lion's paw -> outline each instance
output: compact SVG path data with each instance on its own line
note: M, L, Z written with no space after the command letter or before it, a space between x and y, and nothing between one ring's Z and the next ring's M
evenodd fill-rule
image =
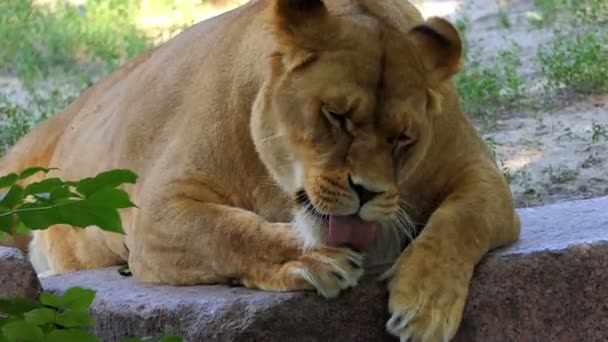
M363 273L363 256L347 248L341 248L325 247L318 250L306 254L299 258L297 265L292 270L293 274L300 277L314 287L319 294L327 298L334 298L343 290L356 286Z
M431 342L440 341L446 342L452 339L460 324L468 292L468 283L469 279L466 275L467 271L459 272L458 266L433 260L433 256L429 256L426 260L414 260L413 255L410 254L400 260L389 286L389 311L391 316L386 325L387 330L402 341L427 341Z

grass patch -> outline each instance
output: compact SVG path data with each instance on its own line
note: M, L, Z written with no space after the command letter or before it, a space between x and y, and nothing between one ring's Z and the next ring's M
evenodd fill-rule
M519 57L520 47L514 44L511 48L499 52L495 63L482 66L479 61L467 58L464 69L456 78L456 85L462 98L465 111L474 118L480 119L487 123L495 122L500 116L501 111L517 109L523 104L524 81L518 70L521 65L521 61Z
M56 89L32 90L28 95L28 99L27 103L19 103L10 97L8 92L0 90L0 155L4 154L17 140L27 133L37 124L51 115L60 110L67 104L75 100L78 95L77 91L73 89L70 91L64 87Z
M505 9L501 6L499 9L498 14L498 22L501 27L505 29L510 29L512 26L511 22L507 13Z
M82 91L126 61L151 47L153 42L136 27L135 18L140 2L117 0L89 0L77 7L64 0L41 3L32 0L1 0L0 5L0 36L11 38L0 40L0 73L19 78L20 86L12 90L5 86L0 91L0 153L4 152L41 120L59 111L76 98Z
M140 1L118 0L83 0L78 6L69 0L0 0L0 36L9 38L0 40L0 76L17 77L20 83L15 86L1 86L0 91L0 153L2 153L41 120L61 110L81 94L83 90L130 59L157 44L167 40L195 22L222 12L207 0L188 1L178 0L150 0ZM245 0L230 0L222 2L229 6L241 5Z
M497 151L499 143L492 137L488 137L484 139L484 140L490 149L494 158L504 177L506 181L510 184L514 181L514 177L510 169L505 165L505 161L501 158L498 157Z
M528 18L533 25L540 27L551 24L557 21L564 22L571 24L575 23L582 24L596 24L608 21L608 2L605 0L535 0L535 4L539 12L531 12Z
M548 178L551 183L556 184L563 184L575 181L579 174L578 170L571 169L564 165L560 165L556 167L550 165L542 171Z
M579 35L575 35L569 38L559 39L539 49L538 58L542 73L548 80L549 85L557 88L566 87L583 94L608 93L608 39L597 32L591 30Z
M604 124L601 124L595 121L592 122L591 134L592 142L594 143L598 143L603 140L604 141L608 141L608 125Z
M0 36L12 38L0 40L0 69L17 74L22 83L29 89L36 87L36 82L59 74L73 76L71 82L80 83L81 88L91 84L95 75L105 74L126 60L142 52L151 46L149 39L138 30L134 20L138 7L136 1L110 0L88 0L81 6L74 6L65 1L59 1L44 5L37 4L32 0L3 0L0 5Z

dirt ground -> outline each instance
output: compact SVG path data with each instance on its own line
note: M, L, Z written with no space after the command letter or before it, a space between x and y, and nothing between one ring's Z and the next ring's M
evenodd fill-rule
M608 126L608 95L584 96L563 96L554 97L555 106L548 110L524 110L517 112L502 113L495 126L491 130L478 122L477 127L484 138L494 140L497 158L510 176L510 182L518 207L531 206L573 199L596 197L608 194L608 139L592 142L593 122L600 127ZM524 78L526 90L532 100L540 100L544 94L540 89L543 81L536 60L536 53L539 45L549 42L555 34L553 29L532 27L525 16L535 11L534 2L529 0L502 2L504 12L513 24L507 29L500 25L500 10L498 1L486 0L472 0L454 1L428 0L417 2L425 17L433 15L445 16L454 21L467 17L469 24L466 36L468 43L482 48L480 60L491 61L493 52L514 41L521 46L520 55L522 64L520 70Z
M598 127L608 127L608 95L584 96L555 95L553 109L533 109L499 113L499 117L491 129L482 123L475 123L485 139L493 142L498 160L510 181L518 207L532 206L571 199L597 197L608 194L608 137L593 142L593 123ZM534 8L533 0L514 0L504 4L502 15L506 14L513 25L507 29L499 24L499 4L492 0L428 0L415 2L426 17L433 15L445 16L455 21L466 18L469 24L466 36L468 43L482 48L478 60L491 62L495 52L511 41L520 45L521 71L524 78L526 91L531 99L540 101L545 94L541 90L543 81L536 64L536 54L538 46L551 40L554 36L554 29L533 27L525 18ZM17 102L28 102L21 94L19 83L15 78L0 77L0 86L14 95Z

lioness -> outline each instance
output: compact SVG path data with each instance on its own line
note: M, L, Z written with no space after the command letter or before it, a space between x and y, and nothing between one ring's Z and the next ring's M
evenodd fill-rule
M413 5L403 0L258 0L199 24L131 62L92 87L76 101L29 133L0 161L4 173L35 165L60 167L50 175L76 180L112 168L130 168L140 175L139 183L127 189L139 207L124 213L127 236L61 226L35 233L29 249L39 267L58 273L116 265L127 260L137 281L183 285L233 283L268 291L316 290L328 299L357 284L364 271L361 263L395 262L388 273L390 290L388 331L404 339L419 341L446 341L453 337L459 325L474 267L489 250L516 241L520 228L508 186L494 162L493 156L459 108L459 98L451 81L461 65L461 39L451 23L436 17L425 21ZM418 235L406 248L412 234Z

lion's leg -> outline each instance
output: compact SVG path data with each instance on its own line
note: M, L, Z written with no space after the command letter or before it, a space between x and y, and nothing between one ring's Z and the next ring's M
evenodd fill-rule
M57 225L45 230L33 232L33 239L30 245L30 259L35 268L38 273L55 274L62 274L80 270L106 267L116 265L124 261L124 258L112 251L105 243L104 235L109 233L103 232L97 228L76 228L66 225Z
M273 291L284 291L316 289L326 297L336 296L341 290L355 285L362 274L361 257L348 249L336 248L325 248L302 255L296 231L288 224L268 222L252 212L224 205L202 202L188 198L180 198L143 207L138 223L129 239L130 256L129 263L135 277L141 281L188 285L192 284L239 283L251 288Z
M453 337L460 323L468 292L468 288L475 266L489 250L516 241L519 235L520 224L511 202L506 183L498 175L490 174L472 175L462 182L434 213L418 238L407 247L394 266L394 275L389 287L390 292L389 309L392 315L386 327L396 335L416 341L447 341Z

